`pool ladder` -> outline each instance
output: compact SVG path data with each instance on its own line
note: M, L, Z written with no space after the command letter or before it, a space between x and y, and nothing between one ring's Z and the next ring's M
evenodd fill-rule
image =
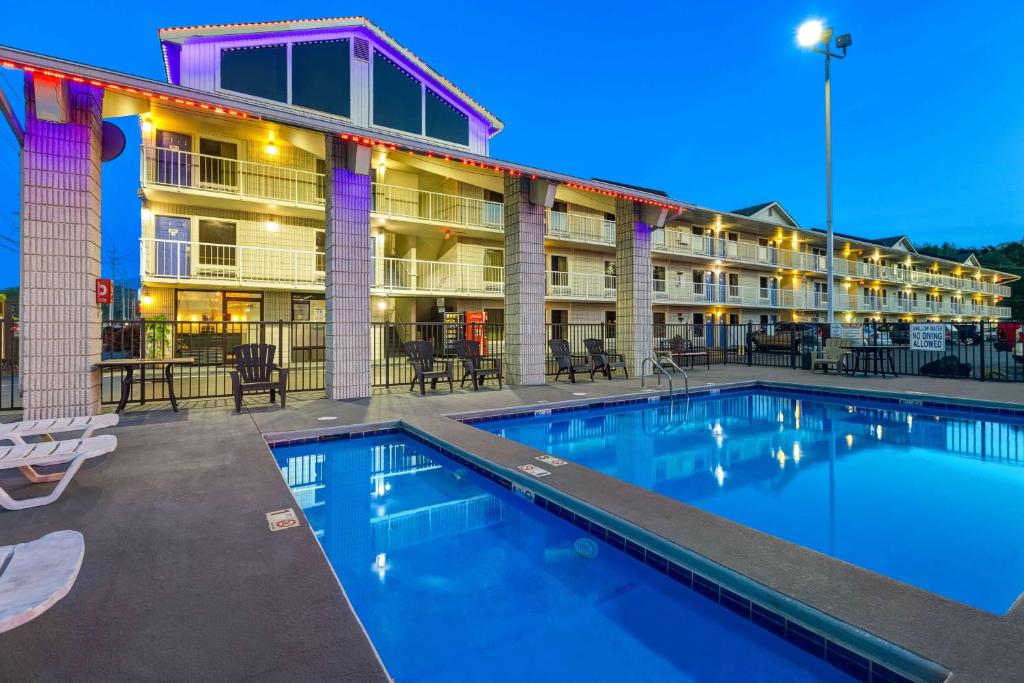
M652 354L644 359L641 366L641 387L645 388L646 371L647 365L650 364L653 374L657 375L658 386L661 387L661 376L663 375L668 379L670 400L675 398L672 375L665 366L665 364L670 366L684 378L685 397L688 404L689 394L688 375L671 357L665 356L660 358ZM653 371L657 369L657 374Z

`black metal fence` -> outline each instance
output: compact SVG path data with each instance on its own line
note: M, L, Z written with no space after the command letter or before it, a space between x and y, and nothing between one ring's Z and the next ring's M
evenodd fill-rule
M12 319L0 316L0 410L12 410L21 408L21 397L19 375L19 365L20 355L19 351L20 339L18 322Z
M681 349L706 352L710 364L740 364L810 370L833 332L846 336L849 345L880 345L899 374L1004 381L1024 381L1021 323L945 323L945 343L942 351L920 351L910 347L910 326L904 323L857 323L834 327L824 323L728 324L667 323L654 325L652 352L668 355ZM211 322L136 320L108 322L103 329L103 357L108 358L131 357L191 357L196 365L175 370L175 392L180 399L229 396L233 346L243 343L266 342L278 346L278 360L289 369L289 389L297 391L324 389L326 323L277 321ZM454 341L467 338L479 341L483 355L505 360L505 325L492 323L372 323L369 341L371 384L377 388L411 384L414 373L406 358L403 343L413 340L431 341L436 357L456 360ZM546 324L545 341L557 337L568 341L573 353L585 354L584 339L600 339L608 352L616 352L616 338L624 331L613 324ZM6 326L0 405L6 407L17 401L17 336ZM108 369L103 371L102 402L115 404L120 398L121 369ZM163 384L147 386L149 400L166 398ZM558 367L546 347L546 372L553 376Z

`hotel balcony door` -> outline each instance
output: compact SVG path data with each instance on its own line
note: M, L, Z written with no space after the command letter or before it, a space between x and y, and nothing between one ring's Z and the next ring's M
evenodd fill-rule
M189 218L185 218L165 216L155 216L154 272L157 276L172 277L189 277L191 273L191 237L191 222Z
M162 184L183 187L191 187L192 139L189 135L168 131L158 130L156 134L156 182Z

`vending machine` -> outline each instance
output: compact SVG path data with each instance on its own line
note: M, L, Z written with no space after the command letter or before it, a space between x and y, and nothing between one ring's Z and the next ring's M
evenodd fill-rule
M465 332L467 339L475 340L479 343L481 356L486 356L488 353L486 333L486 328L487 316L485 311L468 311L464 312Z

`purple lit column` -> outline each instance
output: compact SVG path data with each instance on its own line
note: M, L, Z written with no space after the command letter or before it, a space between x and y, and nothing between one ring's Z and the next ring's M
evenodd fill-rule
M100 276L101 260L101 139L103 90L78 83L39 85L60 96L62 123L37 118L36 93L32 77L27 77L25 92L26 108L24 146L22 153L21 274L20 307L21 333L21 375L24 419L38 419L97 414L100 400L100 375L92 366L100 359L101 313L95 302L95 280Z
M510 383L521 385L537 385L545 383L545 346L547 337L545 326L545 255L544 250L545 206L530 202L530 179L519 175L506 174L504 184L505 228L504 240L505 252L504 282L505 312L505 349L504 356L507 378Z
M325 347L326 365L325 386L327 397L338 400L370 397L371 392L370 313L371 249L369 225L370 201L369 150L328 135L326 139L326 170L327 174L325 267L326 271L326 324Z
M617 199L616 204L616 352L624 354L631 375L640 375L643 359L652 353L653 339L651 240L652 227L641 221L641 209L639 204L631 200Z

